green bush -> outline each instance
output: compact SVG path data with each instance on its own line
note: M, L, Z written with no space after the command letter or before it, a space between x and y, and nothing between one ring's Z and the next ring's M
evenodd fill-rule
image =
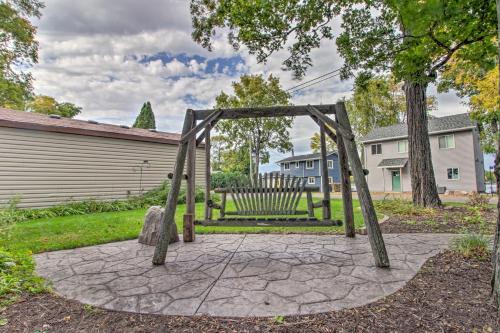
M47 289L43 279L34 275L34 262L29 251L24 251L10 252L0 247L0 306L4 306L15 300L17 295L24 292L35 293L41 292Z
M470 234L462 235L454 238L451 242L451 248L456 252L468 258L472 258L471 257L483 260L487 259L490 255L489 240L485 236L478 234L472 233Z
M211 176L211 188L215 189L216 188L225 188L235 184L245 182L249 179L248 178L247 176L241 173L237 172L216 172L218 173L213 173Z
M93 199L81 201L72 201L47 208L39 209L18 209L19 197L12 198L6 209L0 210L0 226L30 220L44 218L50 218L60 216L83 215L92 213L109 212L114 212L139 209L149 207L155 205L165 205L167 195L170 190L170 182L164 182L163 184L147 192L140 196L134 196L124 200L100 201ZM204 200L204 191L197 186L195 194L195 202L201 202ZM182 204L186 202L186 192L185 188L181 188L178 199L178 203Z

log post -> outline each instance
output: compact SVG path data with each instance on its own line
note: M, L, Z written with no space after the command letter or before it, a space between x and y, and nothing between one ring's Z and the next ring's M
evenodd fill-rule
M196 138L193 134L188 141L187 162L187 170L186 172L187 176L186 199L186 211L185 215L191 215L191 218L184 217L183 230L183 242L193 242L195 239L194 218L195 214L195 198L196 194L195 181L195 174L196 152ZM195 121L194 116L191 120L191 132L196 124L196 119Z
M209 124L205 128L205 216L205 220L212 220L212 210L209 206L211 186L211 141L210 132L211 128Z
M337 142L339 165L342 197L344 217L345 233L345 237L355 237L355 233L354 216L353 208L352 193L350 179L348 157L345 148L343 139L340 134L337 138Z
M358 196L368 236L375 262L377 267L389 267L390 265L383 237L380 228L367 183L365 177L362 165L358 154L356 144L353 138L352 131L345 107L343 102L336 103L336 117L340 125L348 132L346 137L343 138L344 145L351 165Z
M330 187L328 174L327 155L326 143L325 130L325 124L322 122L320 122L320 134L321 156L321 176L323 196L323 203L322 208L323 216L323 220L331 220L331 212L330 191Z
M175 163L172 179L171 188L167 198L165 211L161 225L158 240L155 249L152 262L156 265L164 265L167 253L169 240L169 229L170 224L175 223L175 213L177 206L177 202L186 159L187 152L188 148L186 143L180 143L178 148L177 159ZM192 125L194 117L193 116L193 111L188 109L186 112L182 134L188 133Z

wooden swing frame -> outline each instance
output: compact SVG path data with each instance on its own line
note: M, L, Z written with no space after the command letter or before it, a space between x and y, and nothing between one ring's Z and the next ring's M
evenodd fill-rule
M234 119L268 117L299 116L310 116L320 128L322 191L323 189L322 216L323 222L331 219L330 193L328 179L326 139L327 134L337 145L339 160L345 231L346 237L355 237L354 217L350 179L349 164L353 175L366 229L376 266L381 267L389 267L389 260L380 228L357 149L354 137L344 103L340 102L335 104L323 105L284 106L207 110L187 110L173 173L171 174L172 184L167 198L165 211L153 258L153 265L164 265L168 248L169 224L175 223L175 213L182 178L187 180L186 211L184 215L183 242L193 242L195 238L194 226L195 222L195 169L196 147L204 141L206 162L205 171L205 220L212 220L212 214L210 196L211 185L210 164L210 132L218 121L224 119ZM186 164L186 175L182 174ZM327 116L334 115L335 120Z

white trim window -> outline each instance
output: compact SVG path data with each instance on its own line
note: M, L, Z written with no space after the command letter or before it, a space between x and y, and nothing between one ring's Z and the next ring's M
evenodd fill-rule
M328 182L329 184L333 184L333 177L328 177Z
M408 140L400 140L402 141L398 141L398 153L407 153L408 151Z
M372 144L371 147L371 151L372 155L375 155L382 154L382 146L379 142L379 144Z
M296 169L300 168L300 162L295 162L295 167Z
M448 168L447 171L447 179L450 180L459 180L460 178L459 168Z
M328 169L333 169L333 160L327 160L327 163Z
M284 163L284 170L290 170L290 163Z
M455 145L454 134L449 134L447 135L443 135L438 137L439 147L439 149L451 149L455 148Z
M315 183L315 177L308 177L308 184L310 185L314 185Z
M307 160L306 163L306 169L313 169L314 167L314 161L312 160Z

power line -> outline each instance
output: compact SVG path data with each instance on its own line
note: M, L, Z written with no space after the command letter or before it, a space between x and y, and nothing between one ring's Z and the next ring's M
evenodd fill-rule
M322 78L326 76L337 72L341 70L341 68L339 68L337 69L332 71L324 74L320 76L309 80L297 85L290 88L286 90L287 92L295 89L296 88L300 87L309 83L317 80Z
M323 79L309 84L305 86L299 88L292 91L291 92L292 94L302 90L311 86L315 85L319 83L330 79L336 77L340 75L341 74L334 74L330 76Z

